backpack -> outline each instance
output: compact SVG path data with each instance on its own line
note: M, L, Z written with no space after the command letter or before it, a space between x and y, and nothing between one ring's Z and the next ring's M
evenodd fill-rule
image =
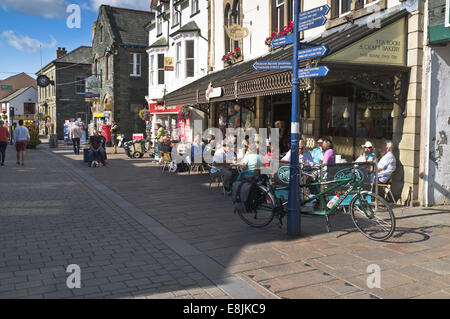
M234 182L232 186L232 199L234 206L234 213L240 212L244 213L245 212L251 212L253 209L254 200L256 193L258 189L258 183L256 177L252 177L248 178L245 178L239 181Z

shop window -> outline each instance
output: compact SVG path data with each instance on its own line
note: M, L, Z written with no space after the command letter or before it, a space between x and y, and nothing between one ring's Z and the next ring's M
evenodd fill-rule
M189 40L187 41L186 42L186 78L190 77L194 77L194 63L195 59L194 46L194 40Z
M225 135L227 128L243 128L247 129L253 127L254 127L254 116L253 112L234 103L230 102L221 102L219 105L219 110L218 115L217 122L221 131Z
M130 67L131 69L130 76L141 76L141 54L139 53L131 53L130 58Z
M393 110L393 103L374 92L343 85L344 86L335 86L325 87L322 89L321 132L321 136L344 137L349 137L372 140L381 139L392 139L393 133L393 120L392 116Z
M165 76L164 67L164 54L158 54L158 62L157 60L158 66L158 84L160 84L160 85L165 83L165 81L164 74Z

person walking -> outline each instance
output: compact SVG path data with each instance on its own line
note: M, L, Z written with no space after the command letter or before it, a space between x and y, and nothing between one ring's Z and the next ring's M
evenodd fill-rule
M112 122L111 133L111 137L114 149L114 150L113 154L117 154L117 148L118 144L117 135L119 132L119 127L116 121L114 121Z
M0 154L1 166L4 166L5 157L5 153L7 146L7 145L9 138L9 132L7 128L5 127L4 126L4 121L2 120L0 120Z
M82 131L80 127L78 126L77 122L74 122L74 123L70 129L69 136L73 143L73 148L75 156L76 155L78 155L80 151L80 140L82 136Z
M15 144L17 155L17 165L20 165L20 158L21 160L21 165L24 166L25 155L27 144L27 143L30 139L30 135L28 129L22 125L24 124L23 120L19 120L19 127L17 127L14 131L13 138L15 142Z

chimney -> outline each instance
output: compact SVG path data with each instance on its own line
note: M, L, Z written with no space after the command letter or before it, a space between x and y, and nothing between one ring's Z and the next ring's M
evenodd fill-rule
M60 58L66 55L67 53L66 49L64 48L58 47L57 52L56 51L57 58Z

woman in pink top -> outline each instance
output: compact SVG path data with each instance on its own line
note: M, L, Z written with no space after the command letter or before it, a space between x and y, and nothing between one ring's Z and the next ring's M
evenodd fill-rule
M0 165L3 166L4 166L5 156L5 152L7 147L7 143L9 138L9 135L8 128L4 127L4 121L0 120Z
M323 142L322 146L325 151L322 164L335 164L336 160L335 152L334 151L332 142L329 138L325 138L323 141Z

